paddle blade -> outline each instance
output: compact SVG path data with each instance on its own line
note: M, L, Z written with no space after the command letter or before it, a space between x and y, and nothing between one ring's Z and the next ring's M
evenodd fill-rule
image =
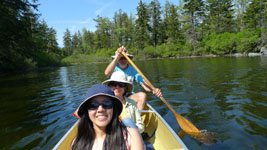
M200 132L198 128L193 125L190 121L180 115L176 113L175 112L175 116L178 123L183 131L187 134L194 136L199 134Z
M180 115L176 113L175 116L182 130L178 133L179 137L182 138L186 135L184 134L188 134L192 136L197 140L206 145L211 145L217 141L215 137L214 138L213 133L209 132L206 130L200 130L193 125L190 121Z
M212 145L212 144L217 142L216 138L215 138L213 133L209 132L206 130L201 130L199 134L194 136L193 137L197 140L206 145Z

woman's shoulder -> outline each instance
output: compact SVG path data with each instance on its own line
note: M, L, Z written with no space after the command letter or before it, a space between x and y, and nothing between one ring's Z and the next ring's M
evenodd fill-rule
M134 105L132 106L137 107L137 105L135 101L134 100L127 97L125 97L125 101L129 104L127 105Z

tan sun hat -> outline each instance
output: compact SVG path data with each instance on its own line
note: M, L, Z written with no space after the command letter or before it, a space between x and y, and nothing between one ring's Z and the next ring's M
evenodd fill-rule
M126 92L131 93L133 89L133 86L131 82L127 81L127 79L125 73L121 71L115 71L117 72L113 72L113 75L112 73L111 78L103 82L102 84L108 85L110 82L117 82L126 83L128 88L127 87L128 91Z

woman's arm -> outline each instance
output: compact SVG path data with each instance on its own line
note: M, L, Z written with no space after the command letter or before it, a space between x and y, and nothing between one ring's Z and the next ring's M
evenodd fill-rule
M159 88L155 88L155 90L152 90L151 87L149 87L145 82L140 85L144 88L145 91L153 93L154 95L158 97L162 97L162 94L160 89Z
M134 115L135 113L135 117L136 121L135 119L136 124L140 131L141 134L144 130L144 123L142 119L138 109L136 105L136 107L134 111L135 111Z
M111 76L111 75L113 72L118 62L119 58L117 57L115 57L110 63L107 67L104 73L105 73L106 76Z
M131 150L144 150L144 147L141 136L140 135L137 130L138 129L133 128L129 128L127 129L128 131L128 137L130 138L130 142Z
M122 52L122 51L126 52L127 51L125 47L123 46L119 48L118 48L116 52L115 53L115 57L110 63L105 70L105 72L104 72L106 76L111 76L111 75L113 72L117 64L121 57L123 57Z

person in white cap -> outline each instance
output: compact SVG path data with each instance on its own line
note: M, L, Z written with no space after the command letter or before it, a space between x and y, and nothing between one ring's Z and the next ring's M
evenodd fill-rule
M133 57L133 55L128 54L128 53L125 47L123 46L119 48L118 48L116 52L115 51L115 56L112 56L113 59L107 67L105 71L105 75L107 76L111 76L112 73L117 71L121 71L125 73L127 78L127 81L131 82L134 85L135 82L137 82L143 87L145 91L150 92L152 92L155 96L160 97L162 96L160 89L156 88L153 90L146 84L144 80L138 72L130 65L128 63L127 59L122 55L122 51L124 51L127 55L128 57L132 59ZM146 98L147 96L145 92L140 92L134 93L133 91L129 97L129 98L133 99L137 104L139 110L143 110L146 102Z
M144 131L144 124L139 112L135 101L125 96L127 93L131 93L133 88L133 86L131 82L127 81L126 76L123 72L117 71L118 72L114 72L111 76L111 78L103 82L103 84L107 85L113 90L116 97L120 99L123 105L123 108L120 118L124 124L128 127L132 127L137 129L138 130L140 134Z

